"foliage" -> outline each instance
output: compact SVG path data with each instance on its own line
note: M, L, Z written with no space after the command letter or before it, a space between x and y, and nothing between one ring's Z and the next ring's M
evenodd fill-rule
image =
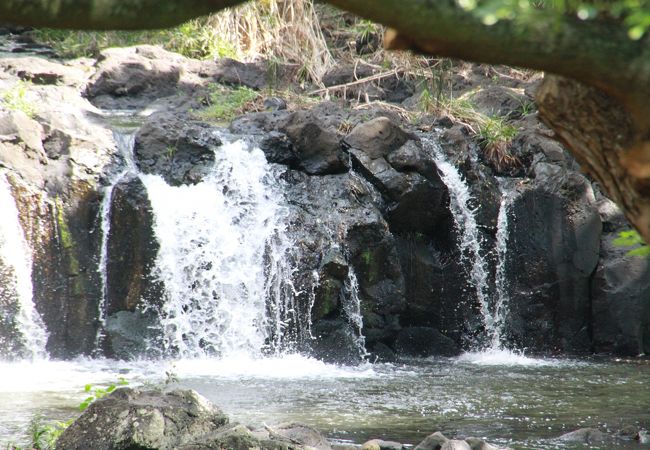
M245 4L235 8L229 8L219 13L188 21L176 27L161 30L139 31L111 31L103 32L42 29L33 31L33 39L51 46L63 57L97 57L101 50L111 47L121 47L145 44L161 45L165 49L193 58L202 59L228 57L244 60L250 60L262 57L266 59L276 58L285 62L304 66L307 78L318 82L327 69L334 64L321 30L312 0L265 0Z
M83 401L79 405L79 410L83 411L89 407L93 402L99 399L104 397L112 392L119 386L123 386L128 385L128 381L122 377L120 377L117 382L110 385L106 387L94 387L90 384L85 384L84 391L90 395Z
M425 112L446 115L455 120L464 124L478 137L485 156L499 170L518 166L520 162L516 157L510 154L509 149L512 142L518 132L517 128L501 117L485 115L476 109L470 99L477 91L470 91L457 98L449 98L443 95L435 97L425 88L420 97L419 107Z
M241 87L231 88L218 84L213 84L210 88L210 92L206 100L207 106L196 112L197 116L204 120L215 121L229 121L236 116L244 113L259 96L258 92L246 87Z
M526 19L531 12L543 10L560 14L574 16L580 20L611 19L617 19L623 21L628 30L628 34L631 39L637 40L644 36L650 27L650 0L588 0L584 1L574 0L458 0L458 4L466 10L470 10L479 16L485 25L492 25L502 20Z
M30 83L23 81L19 81L11 88L1 93L0 96L1 104L10 110L21 111L31 118L35 117L36 111L35 105L27 100L26 96L30 86Z
M621 231L618 237L613 241L614 245L622 247L635 247L627 252L627 255L633 256L650 257L650 245L647 244L636 230Z

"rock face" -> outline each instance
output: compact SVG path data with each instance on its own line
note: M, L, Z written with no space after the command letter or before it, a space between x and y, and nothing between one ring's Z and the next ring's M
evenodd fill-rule
M152 273L158 246L152 228L153 218L144 187L134 172L113 187L105 287L99 274L102 240L100 209L107 187L125 167L105 113L96 108L134 108L147 114L135 138L135 164L143 174L158 174L173 186L199 183L212 171L221 144L238 138L260 147L279 173L286 197L294 267L295 307L306 320L290 324L297 348L327 360L353 362L367 355L390 360L398 356L451 356L480 342L486 328L472 277L473 255L459 249L460 228L451 206L455 194L445 183L441 164L449 165L460 174L471 197L465 205L475 219L477 248L484 261L484 292L492 309L497 297L497 264L505 267L505 288L510 304L504 326L505 341L532 351L609 352L634 355L650 351L649 272L647 261L628 257L611 242L627 224L557 142L552 141L527 104L528 95L520 86L483 88L472 97L477 109L512 120L520 130L506 154L496 157L464 126L441 118L434 123L443 130L422 132L387 108L350 109L329 100L308 109L286 110L282 98L271 111L246 114L233 121L227 131L198 119L191 109L198 108L207 83L216 82L259 89L269 84L267 67L226 60L198 62L150 46L105 50L98 60L62 64L36 57L0 59L0 93L10 92L17 100L0 99L0 166L5 169L20 211L20 219L33 252L34 300L50 334L48 349L54 358L92 353L99 341L103 354L127 359L145 352L145 342L156 342L156 315L142 312L141 304L159 306L164 288ZM508 198L507 253L498 252L500 207L505 192ZM327 74L326 85L345 83L358 75L345 68ZM392 98L385 85L374 93L364 87L363 95ZM374 69L363 66L359 75L371 75Z
M91 404L85 412L65 430L56 443L57 449L65 450L95 449L100 450L135 449L160 450L205 450L217 448L226 448L234 450L247 450L251 448L268 449L306 449L331 450L330 445L320 433L308 426L292 423L253 429L241 425L229 423L229 419L223 412L197 393L190 390L177 390L165 393L158 391L143 391L123 387Z
M591 347L590 336L591 302L590 281L598 263L602 225L591 186L585 178L575 173L570 173L552 189L546 184L525 191L513 202L512 211L517 220L513 227L509 247L508 267L517 268L510 281L510 316L508 325L512 338L519 346L540 349L572 351L589 351Z

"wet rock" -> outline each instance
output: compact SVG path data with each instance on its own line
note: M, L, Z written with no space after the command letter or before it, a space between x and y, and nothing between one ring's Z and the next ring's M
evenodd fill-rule
M228 418L205 398L190 390L179 390L166 393L155 391L143 391L127 388L122 388L105 397L94 402L87 409L72 425L65 430L57 442L57 448L61 450L79 450L92 448L96 450L111 450L119 448L146 448L152 450L167 450L176 449L228 423Z
M440 450L443 444L445 444L449 439L445 437L441 432L435 432L427 437L414 448L414 450Z
M401 443L393 441L387 441L379 439L373 439L366 442L361 446L361 450L401 450L405 447Z
M618 233L603 234L600 261L591 283L592 299L593 346L595 351L634 356L650 352L650 305L647 300L650 289L650 263L649 259L626 255L628 248L617 247L613 242Z
M441 334L438 330L428 327L407 327L400 331L397 336L395 343L395 347L398 354L406 356L426 357L435 356L456 356L460 354L461 350L457 344L451 339Z
M286 134L294 145L299 161L299 167L307 173L313 175L331 174L344 172L346 169L343 163L343 156L338 135L333 131L323 128L313 116L300 113L296 113L289 120L285 128Z
M316 358L322 361L340 364L358 364L362 359L363 355L357 339L356 332L346 319L336 319L334 320L321 320L315 323L312 328L312 334L315 338L310 344L310 353Z
M197 121L185 116L180 116L174 113L158 113L151 116L139 130L135 139L134 152L138 166L143 173L149 173L161 175L168 184L175 186L199 183L212 170L215 159L215 152L221 143L217 130L204 122Z
M433 327L460 343L475 315L473 311L475 291L469 284L457 253L449 249L445 251L436 248L442 246L423 235L412 234L397 237L400 262L404 274L406 307L401 314L402 323L417 326ZM455 236L448 235L447 245L455 246Z
M590 183L579 174L565 173L563 180L555 189L536 187L526 190L513 201L512 214L516 218L511 225L508 256L506 267L509 276L510 308L508 324L510 335L519 346L538 349L559 349L567 351L588 351L590 347L589 326L591 319L590 280L598 262L600 245L601 223Z
M593 428L583 428L564 434L558 438L558 440L568 442L579 442L588 444L595 443L601 443L607 441L607 435L601 431L597 429Z
M121 360L131 360L151 354L158 356L150 347L153 342L160 342L161 338L159 328L159 317L152 311L143 312L139 310L133 311L122 310L109 315L106 319L105 328L103 332L106 342L99 341L106 356Z

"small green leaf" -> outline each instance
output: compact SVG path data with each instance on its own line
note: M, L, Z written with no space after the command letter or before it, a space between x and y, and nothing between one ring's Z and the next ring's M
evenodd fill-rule
M92 385L90 384L86 384L84 387L84 391L86 392L90 392L92 388Z
M645 245L631 250L626 254L630 256L650 257L650 246Z
M79 404L79 410L83 412L84 411L87 409L90 403L91 402L85 401Z

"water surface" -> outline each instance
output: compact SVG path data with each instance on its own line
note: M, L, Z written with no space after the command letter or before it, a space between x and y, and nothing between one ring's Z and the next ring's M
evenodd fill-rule
M169 373L179 380L171 386L190 387L205 395L237 421L252 425L269 424L295 420L314 426L333 439L359 443L376 436L415 445L434 430L449 436L476 436L517 449L622 448L640 448L635 442L588 446L558 442L554 438L580 427L593 426L613 432L627 425L648 427L650 423L650 391L647 387L650 371L647 361L544 359L534 359L503 352L467 354L453 359L411 360L397 364L366 364L355 367L341 367L298 356L263 359L236 357L224 360L185 360L173 362L119 362L107 360L78 360L70 362L4 363L0 364L0 443L20 439L26 425L35 414L62 419L77 414L75 407L84 397L83 384L104 385L124 375L132 385L163 382Z

